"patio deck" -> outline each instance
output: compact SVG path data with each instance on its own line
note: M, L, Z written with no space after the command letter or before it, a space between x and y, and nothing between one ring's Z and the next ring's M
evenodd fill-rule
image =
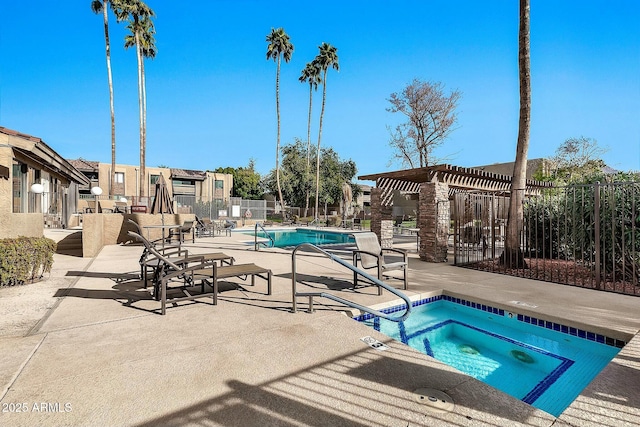
M415 254L410 255L409 294L417 296L442 293L497 304L570 323L587 324L621 337L636 336L558 419L345 317L340 308L318 299L315 314L306 313L306 300L298 300L299 313L291 313L291 253L278 249L253 250L253 240L237 232L227 236L205 237L185 246L195 252L222 251L235 257L237 263L253 263L273 270L273 295L265 295L266 286L258 280L255 287L236 279L241 288L221 280L221 292L217 307L208 299L168 307L166 317L158 314L160 302L152 300L138 281L115 281L138 271L139 246L106 246L93 260L56 255L52 278L65 278L71 287L61 287L55 294L61 299L27 335L0 338L0 426L116 425L148 426L163 425L231 426L464 426L468 425L587 426L640 426L640 298L509 277L420 261ZM378 295L374 289L349 290L345 282L350 276L335 263L315 255L305 254L298 259L298 274L307 278L310 287L332 290L368 306L389 302L391 294ZM424 387L445 391L456 403L452 412L433 412L417 401L413 391ZM375 351L360 340L371 335L391 347L386 351ZM513 304L521 301L536 308ZM406 243L415 250L415 240ZM16 413L17 405L27 410Z

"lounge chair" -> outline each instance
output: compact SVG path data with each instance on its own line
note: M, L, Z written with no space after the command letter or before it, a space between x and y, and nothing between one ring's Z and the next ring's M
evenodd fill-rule
M161 300L161 314L166 314L166 302L174 303L179 301L192 300L206 296L213 295L213 305L217 304L217 283L215 276L217 266L216 261L232 263L234 258L221 253L185 256L172 258L164 255L153 245L143 237L137 233L129 231L128 235L144 243L146 251L158 262L153 277L154 290L154 298ZM167 292L176 289L181 290L184 296L168 298ZM199 281L202 293L193 295L187 289L197 286ZM213 285L213 293L204 293L206 284Z
M208 236L210 237L214 237L216 231L220 234L220 229L217 229L216 224L212 222L210 218L200 218L196 216L195 228L196 234L200 237Z
M353 263L357 268L359 260L363 269L377 268L377 277L380 281L385 277L394 277L387 274L390 271L398 270L402 271L403 289L407 290L408 284L407 272L408 260L406 251L393 248L381 248L377 235L372 232L361 232L353 234L357 248L353 253ZM402 261L389 262L385 259L384 252L390 252L398 254L402 257ZM354 272L354 288L358 283L358 274ZM379 288L379 294L381 294L383 288Z
M166 261L168 260L177 265L183 266L195 262L199 262L208 265L219 261L221 266L226 264L233 265L235 259L231 256L225 254L221 252L217 252L201 254L189 254L188 250L182 248L178 246L170 246L160 247L154 242L149 241L142 236L139 232L139 226L133 220L128 221L134 225L138 232L129 232L129 235L141 242L145 247L139 261L141 268L140 276L144 283L145 290L148 286L150 276L154 289L153 296L158 299L159 280L163 274L167 273Z
M185 221L182 226L174 229L169 230L168 240L171 241L173 237L177 236L179 243L184 243L185 236L191 235L192 244L195 243L195 227L194 225L195 221Z

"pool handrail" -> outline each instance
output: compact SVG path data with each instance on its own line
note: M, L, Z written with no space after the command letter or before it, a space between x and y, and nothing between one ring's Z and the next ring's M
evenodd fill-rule
M398 322L404 321L409 315L411 311L412 304L409 298L402 292L363 271L344 260L330 253L315 245L308 243L302 243L295 248L292 253L292 313L297 312L297 308L296 297L303 296L309 297L309 313L313 312L313 296L323 297L384 319L391 321ZM402 299L406 305L406 309L401 316L392 316L387 313L367 307L362 305L326 292L319 292L297 293L296 252L302 248L308 248L320 253L350 270L362 276L377 286L385 289Z
M265 229L263 225L258 222L255 223L254 232L254 247L255 251L259 251L260 244L266 247L273 247L275 246L275 242L273 238ZM258 227L263 231L270 241L270 246L267 246L264 242L260 241L259 243L257 233Z

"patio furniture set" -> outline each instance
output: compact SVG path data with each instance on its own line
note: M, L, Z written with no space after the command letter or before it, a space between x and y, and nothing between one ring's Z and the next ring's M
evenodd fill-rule
M219 289L218 280L235 277L251 278L251 285L254 286L256 275L267 282L267 295L272 295L272 271L253 263L235 264L235 258L222 252L214 252L202 254L192 254L182 246L186 235L194 242L196 234L200 236L212 235L218 231L213 223L196 218L196 221L189 221L182 225L163 226L169 229L169 237L151 241L144 237L141 229L135 221L128 219L136 231L129 231L128 235L144 245L140 260L140 277L146 290L151 285L153 298L161 302L161 314L165 316L167 304L173 304L181 301L194 300L205 297L211 297L213 304L217 304ZM369 232L354 233L356 248L353 252L353 265L365 269L376 269L378 279L393 278L403 280L403 289L407 289L408 280L407 275L408 260L406 251L390 248L382 248L375 233ZM401 278L390 275L390 271L401 271ZM385 253L395 253L395 259L385 258ZM358 274L354 273L354 286L358 286ZM360 283L369 281L360 277Z
M251 277L251 286L255 285L255 276L259 277L267 281L267 295L271 295L272 291L271 283L272 271L252 263L244 264L234 264L235 260L232 256L219 252L200 254L192 254L181 245L185 240L181 237L174 243L170 236L169 242L165 242L166 238L150 241L141 234L140 228L135 221L129 220L136 231L129 231L128 235L145 245L140 258L140 277L144 284L145 289L151 284L153 297L161 302L161 314L165 316L167 304L173 304L181 301L194 300L204 297L212 297L213 304L217 305L218 287L218 280L234 277ZM180 232L184 225L175 228ZM196 287L200 287L200 292L196 293Z

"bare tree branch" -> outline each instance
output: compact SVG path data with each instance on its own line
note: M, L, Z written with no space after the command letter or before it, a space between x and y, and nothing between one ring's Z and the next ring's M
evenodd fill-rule
M441 82L433 83L415 79L399 93L392 93L388 100L392 105L386 110L392 113L403 113L409 121L398 126L391 132L390 145L394 150L393 159L399 159L405 166L416 167L423 167L434 164L433 150L443 144L452 131L456 129L454 126L457 120L456 107L462 93L455 89L447 97L444 93L444 86Z

